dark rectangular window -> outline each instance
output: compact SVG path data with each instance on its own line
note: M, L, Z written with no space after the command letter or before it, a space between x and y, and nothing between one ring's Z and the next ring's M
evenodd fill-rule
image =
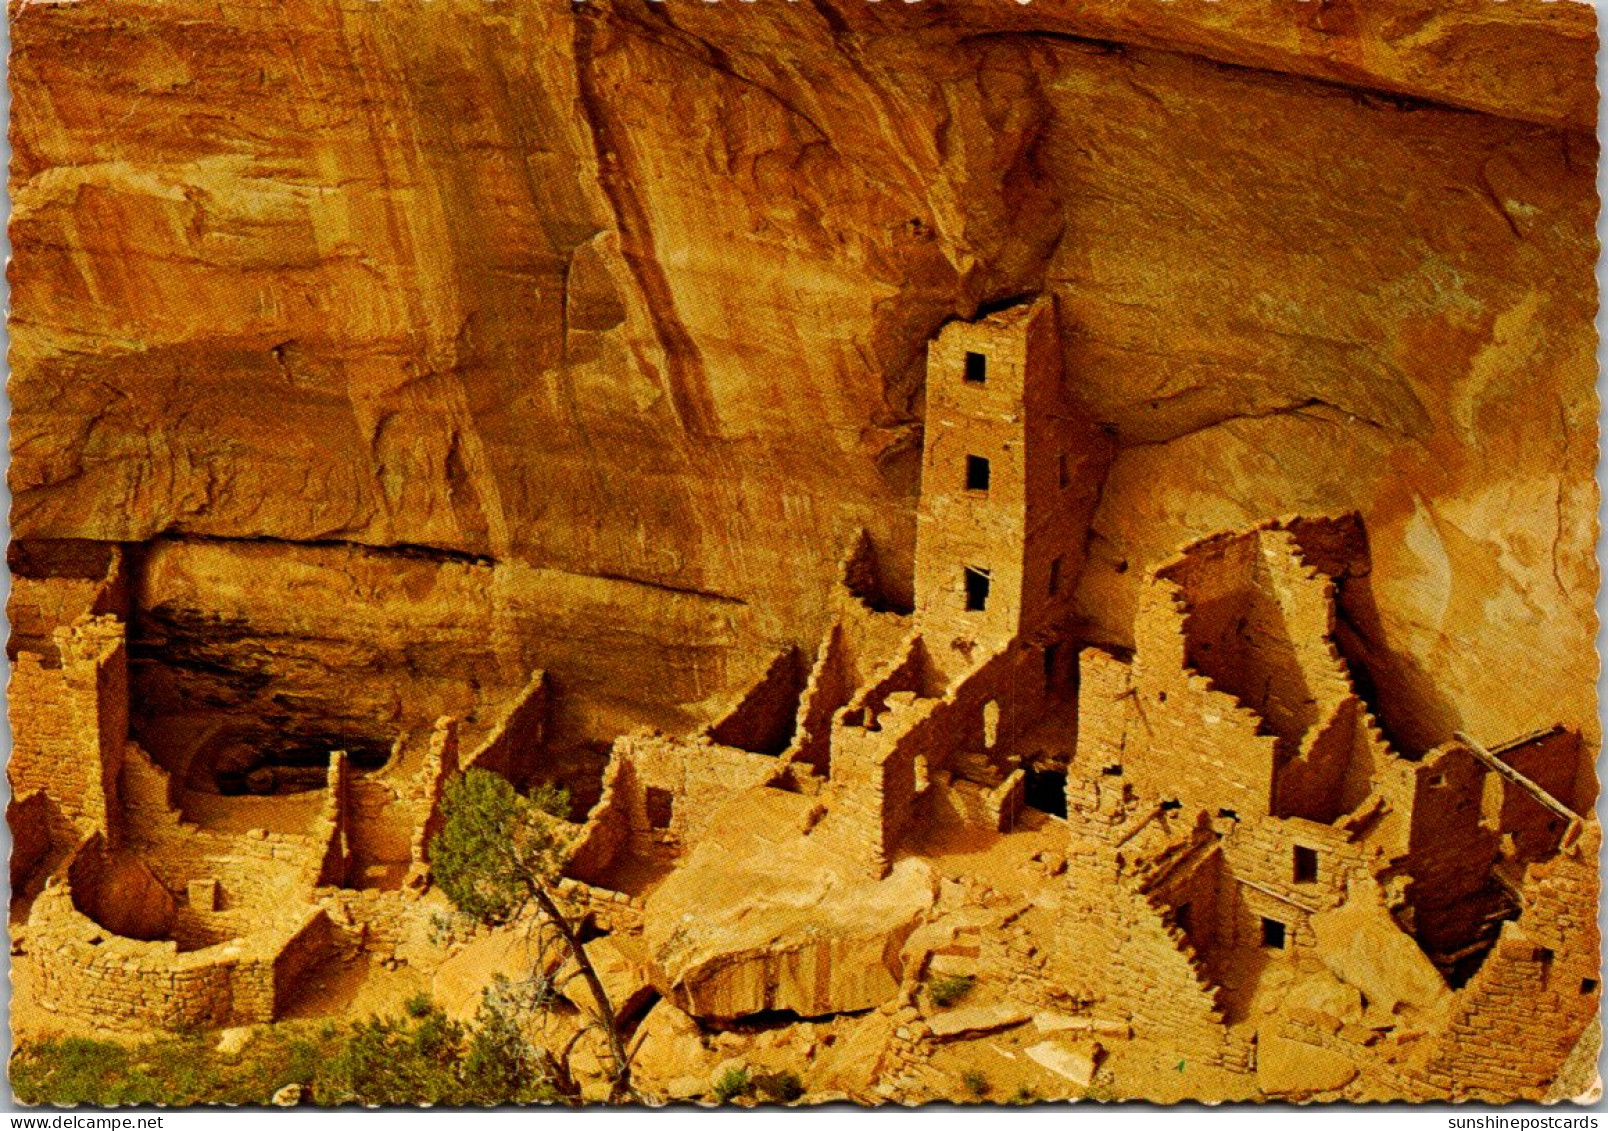
M1061 587L1062 557L1057 557L1050 562L1048 584L1048 590L1051 595L1055 595L1059 593Z
M1299 845L1294 847L1294 880L1298 883L1313 883L1318 879L1318 855L1314 849Z
M650 826L656 829L669 829L673 819L674 795L668 790L657 787L647 787L645 801L646 813Z
M1045 647L1043 655L1043 665L1046 690L1053 689L1058 659L1059 649L1059 644L1050 644Z
M1057 455L1057 478L1059 487L1066 488L1070 482L1070 478L1068 462L1068 457L1064 452Z
M970 491L986 492L990 489L991 473L991 466L988 458L972 455L967 455L966 462L965 487Z
M964 379L966 383L977 384L985 384L987 379L987 359L985 355L969 351L965 354L964 369Z
M967 566L964 573L966 607L967 611L982 611L986 609L991 581L989 572Z
M1182 904L1176 909L1174 918L1177 928L1187 936L1191 927L1192 904L1187 902Z
M1581 980L1581 994L1586 995L1596 992L1598 985L1597 979L1586 978Z
M1264 917L1261 921L1262 941L1263 946L1272 949L1284 950L1286 943L1286 928L1284 924L1276 920Z

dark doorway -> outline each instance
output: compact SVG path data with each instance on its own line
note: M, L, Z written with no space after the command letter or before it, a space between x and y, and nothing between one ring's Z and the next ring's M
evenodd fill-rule
M1318 880L1318 855L1314 849L1300 845L1294 847L1294 880L1298 883L1312 883Z
M987 379L987 359L985 355L976 352L968 351L965 356L964 367L964 379L966 383L975 384L985 384Z
M986 610L991 584L990 574L986 571L967 566L964 576L966 605L967 611L982 611Z
M990 489L991 473L990 461L984 457L973 455L967 455L966 460L965 486L968 491L986 492Z
M1264 917L1261 921L1262 941L1263 946L1272 949L1283 950L1286 944L1286 925L1274 919Z
M1054 816L1065 818L1067 813L1066 800L1066 788L1067 774L1062 771L1028 769L1026 773L1024 799L1027 806Z
M672 793L668 790L656 787L648 787L646 791L645 804L647 818L651 827L657 829L669 829L673 819L674 798Z

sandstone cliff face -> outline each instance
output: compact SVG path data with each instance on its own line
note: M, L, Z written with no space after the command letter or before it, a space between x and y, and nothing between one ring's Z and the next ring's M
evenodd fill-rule
M251 632L281 615L217 595L233 577L276 570L263 546L314 542L427 547L493 559L592 619L518 629L518 667L601 625L673 650L691 617L730 618L730 642L816 638L835 561L859 525L871 530L893 589L909 587L924 344L941 323L990 301L1046 290L1059 298L1070 388L1120 440L1080 597L1091 638L1125 643L1137 577L1188 538L1275 514L1360 508L1373 536L1375 617L1363 644L1414 696L1394 727L1419 746L1460 725L1492 740L1557 719L1594 732L1594 165L1591 10L1541 2L1273 5L706 3L162 3L13 5L13 524L18 537L226 539L183 558L196 615L234 601ZM655 661L635 654L593 664L596 681L655 685L638 698L698 699L696 680L657 685ZM366 631L337 606L324 624L338 638Z

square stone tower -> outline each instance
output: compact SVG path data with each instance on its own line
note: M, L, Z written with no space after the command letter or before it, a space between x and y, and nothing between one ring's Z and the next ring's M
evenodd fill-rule
M1088 525L1110 457L1111 440L1068 400L1062 387L1062 359L1053 300L1045 298L997 312L972 323L950 322L928 348L926 415L915 568L916 624L939 668L956 673L1067 618L1077 577L1083 564ZM1058 657L1050 644L1045 657L1046 674L1052 678Z

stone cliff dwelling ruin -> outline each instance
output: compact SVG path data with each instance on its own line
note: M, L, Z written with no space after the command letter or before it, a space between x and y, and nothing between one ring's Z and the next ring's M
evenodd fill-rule
M284 667L232 667L184 643L201 629L161 613L163 547L37 540L12 547L12 944L44 1009L109 1029L206 1028L267 1022L305 1009L319 969L354 960L430 973L453 953L423 939L434 900L427 847L445 781L474 765L524 784L560 778L576 785L577 817L565 888L633 981L627 1015L651 1063L656 1041L853 1014L910 1016L925 981L963 969L991 990L960 1010L932 1011L861 1051L881 1074L869 1098L909 1098L946 1043L1033 1023L1045 1032L1027 1056L1080 1087L1142 1046L1277 1095L1540 1098L1598 1013L1595 784L1587 741L1563 727L1488 742L1449 733L1431 750L1398 746L1378 721L1390 674L1350 650L1353 620L1366 614L1371 566L1366 532L1356 515L1287 518L1197 540L1147 574L1127 650L1088 643L1071 603L1113 443L1065 393L1054 303L1044 298L944 326L929 348L912 610L886 598L873 545L863 534L845 556L830 623L813 652L780 643L746 688L692 732L645 726L619 736L588 780L550 732L562 695L542 670L471 680L440 666L320 695L313 679L287 691Z

